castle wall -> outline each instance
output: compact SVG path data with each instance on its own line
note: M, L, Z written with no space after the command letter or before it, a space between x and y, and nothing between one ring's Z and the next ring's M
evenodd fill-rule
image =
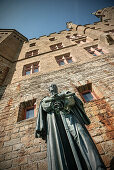
M18 115L20 102L31 100L36 97L37 109L41 99L49 93L48 88L51 83L55 83L58 85L59 91L65 90L69 90L76 93L79 98L80 96L76 88L79 80L80 84L86 84L87 80L91 80L94 89L99 96L100 96L98 100L89 102L84 104L85 109L87 114L91 121L91 123L88 127L88 129L95 142L98 149L107 167L111 166L110 165L110 160L112 159L113 147L113 125L112 108L114 107L113 102L112 94L113 82L113 64L112 57L108 57L100 58L100 57L94 61L89 62L84 64L80 64L76 66L68 67L64 69L40 76L36 76L20 81L17 83L12 84L7 87L0 103L1 109L0 117L1 121L1 150L1 169L9 168L10 169L25 169L29 168L38 169L36 168L43 169L43 167L47 167L46 162L46 142L40 138L38 139L34 137L36 122L36 117L30 119L17 122Z
M113 122L114 101L113 94L113 77L114 73L113 69L114 61L113 56L114 52L113 33L108 30L113 30L110 20L109 27L106 26L104 21L92 25L80 26L70 23L67 24L71 31L62 31L58 34L54 33L47 36L43 36L38 39L32 39L24 43L17 53L11 62L1 56L0 60L2 64L1 63L0 69L7 66L10 68L8 73L5 76L0 88L0 122L1 120L0 129L0 169L3 170L7 169L10 170L47 170L47 155L46 140L41 138L35 138L35 133L36 121L39 104L42 98L50 94L48 90L50 83L56 83L60 92L64 90L73 92L82 100L86 112L92 123L87 128L91 135L108 170L111 169L113 157L113 135L114 131ZM34 117L27 119L22 119L22 107L29 102L36 100L36 113ZM97 97L92 101L85 103L80 94L79 89L84 90L84 88L89 89L91 83L91 91L95 93ZM39 62L39 72L32 72L28 75L24 75L24 67L37 62ZM71 63L66 62L65 65L59 65L55 57L66 55L64 54L69 54L73 62ZM62 42L63 47L55 50L51 50L50 46L54 45ZM38 49L38 54L32 56L26 57L26 53ZM99 49L104 53L100 53L96 50ZM78 38L73 36L78 33ZM92 52L96 49L95 56ZM107 35L113 39L107 39ZM110 32L105 34L104 30ZM55 37L55 39L51 41L50 39ZM36 45L31 46L34 42ZM97 30L98 26L101 28ZM2 74L4 76L3 71Z

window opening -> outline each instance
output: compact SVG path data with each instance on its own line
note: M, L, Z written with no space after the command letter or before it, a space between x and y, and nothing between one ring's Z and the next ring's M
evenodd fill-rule
M59 60L59 64L60 66L65 64L64 61L65 60L61 60L60 62Z
M55 37L49 39L50 41L54 41L55 39Z
M50 48L52 51L63 48L63 47L62 43L58 43L58 44L51 45Z
M72 56L71 58L70 53L66 53L68 54L64 54L60 56L56 56L55 58L57 62L59 65L60 66L74 62L73 61Z
M38 55L38 50L34 50L32 51L26 52L25 57L26 58L32 57Z
M87 102L91 101L95 99L95 97L91 91L86 91L88 92L84 92L83 91L82 96L85 102Z
M36 43L32 43L28 46L31 47L32 47L36 45Z
M72 63L72 61L73 63L72 58L71 58L67 59L68 64L69 63Z
M23 75L29 75L34 73L39 72L39 62L34 62L36 63L32 63L28 65L24 65L23 71Z
M26 119L34 117L34 107L30 109L27 109L26 111Z
M20 103L18 115L17 121L20 121L35 117L36 115L36 99L32 99L34 100L31 100Z
M85 48L86 51L94 56L98 56L105 53L104 50L103 50L99 47L97 46L99 45L94 45L96 46L93 46Z
M98 98L98 96L97 96L92 88L92 83L90 82L86 83L88 84L78 86L77 89L80 95L85 103L88 102L92 101Z

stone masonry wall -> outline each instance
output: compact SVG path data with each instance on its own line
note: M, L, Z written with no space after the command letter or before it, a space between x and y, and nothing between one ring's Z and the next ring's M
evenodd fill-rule
M36 117L25 120L18 122L17 121L18 114L20 102L31 100L35 98L37 104L36 108L38 109L39 103L42 98L48 94L48 88L51 83L55 83L58 85L59 91L66 90L70 91L75 92L78 97L81 98L76 88L79 82L81 84L86 84L88 80L92 82L92 86L97 94L101 94L98 100L93 101L84 104L85 109L87 114L91 121L91 124L87 127L104 161L108 169L111 164L113 149L113 118L112 113L114 108L112 95L113 81L113 57L109 56L105 56L103 57L98 57L96 60L81 64L73 65L60 70L51 72L46 74L32 76L27 79L16 82L8 85L4 93L0 102L1 109L0 114L0 119L1 123L0 128L0 148L0 169L3 170L7 169L10 170L27 170L25 169L37 170L35 169L42 170L47 169L46 141L40 138L35 140L34 132L35 134ZM1 87L0 93L2 93L2 89Z
M34 38L28 41L23 35L14 30L9 30L9 32L13 32L2 37L0 45L1 51L0 62L0 86L0 127L0 170L47 170L47 155L46 140L41 138L35 138L36 116L32 118L20 121L18 121L18 114L21 114L20 109L20 103L32 100L36 100L36 109L38 113L39 103L43 97L49 95L48 88L51 83L56 83L60 92L66 90L73 92L84 102L79 94L78 87L92 82L92 89L97 96L97 99L84 104L85 110L92 123L87 128L91 135L107 168L111 170L114 169L114 160L113 156L114 148L113 143L114 126L113 128L114 120L113 114L114 110L113 83L114 73L114 58L113 60L114 52L114 23L113 16L110 20L108 14L101 21L93 24L88 24L84 26L77 25L70 22L66 24L70 31L64 30L59 33L53 33L48 36L43 36L38 39ZM23 66L32 63L40 61L40 71L29 75L23 76ZM62 55L69 52L74 62L61 66L58 65L55 59L56 56ZM91 47L98 44L97 48L104 50L104 54L94 56L88 52L85 48ZM27 52L38 49L38 55L29 58L25 58L26 51ZM72 38L76 34L82 37L86 37L86 42L77 43L77 41ZM64 48L51 51L50 46L58 43L62 43ZM105 11L109 10L111 13L111 7L106 10L102 8L100 16L104 17ZM10 68L6 75L4 71L7 66ZM99 16L99 9L94 15ZM35 46L30 46L31 43L35 43ZM55 37L54 41L48 40ZM8 48L6 50L5 48L6 43ZM5 33L3 29L1 33ZM70 35L70 39L66 38ZM11 41L8 42L9 38Z

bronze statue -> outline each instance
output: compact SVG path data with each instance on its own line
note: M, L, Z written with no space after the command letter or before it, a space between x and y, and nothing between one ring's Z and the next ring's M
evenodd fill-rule
M85 126L90 124L90 120L89 119L86 115L83 106L83 104L79 98L75 96L75 94L68 91L66 92L58 93L57 85L53 84L52 84L49 89L50 93L50 97L44 97L41 102L39 108L36 130L36 137L42 137L46 135L47 135L47 146L48 166L48 170L102 170L106 169L94 143Z

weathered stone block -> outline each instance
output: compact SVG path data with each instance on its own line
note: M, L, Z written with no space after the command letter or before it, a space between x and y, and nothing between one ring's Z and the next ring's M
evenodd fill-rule
M22 146L22 144L20 142L19 144L13 145L13 150L20 150Z
M37 163L33 163L31 164L23 165L21 166L21 170L38 170L38 166Z
M22 165L23 164L27 164L27 157L25 156L22 157L13 159L12 165L15 166Z
M0 149L0 154L2 154L7 153L12 151L12 146L6 146L8 147L4 147Z
M0 162L0 169L2 170L10 168L12 165L12 160L10 160L6 161Z
M103 140L102 136L94 136L93 138L95 141L95 143L99 143L103 142Z
M47 160L42 160L44 161L40 161L38 164L38 170L48 170Z
M112 151L113 153L114 149L114 144L113 140L109 140L111 141L106 141L101 143L101 145L105 151L105 153L109 153L107 152Z
M4 159L4 155L0 155L0 162L4 161L5 157Z
M29 157L28 155L28 163L32 163L33 161L38 162L38 161L46 158L47 156L47 152L38 152L40 153L35 153L30 155Z
M20 138L16 138L18 139L12 139L8 141L4 142L4 146L8 146L18 144L16 143L20 143Z

